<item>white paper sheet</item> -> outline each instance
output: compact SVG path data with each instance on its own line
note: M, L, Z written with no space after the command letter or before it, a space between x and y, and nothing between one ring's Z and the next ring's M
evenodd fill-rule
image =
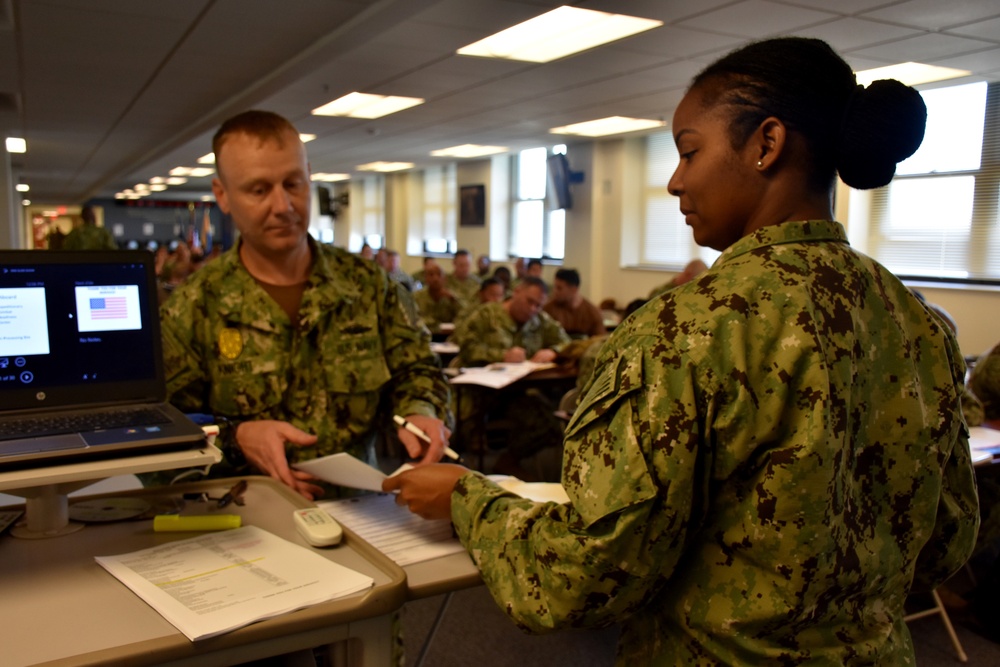
M339 453L311 460L295 463L291 467L308 472L327 482L345 487L379 492L382 490L382 482L388 475L351 455L346 453ZM410 464L402 464L392 475L411 468Z
M192 641L215 636L264 619L368 589L375 583L372 578L328 560L320 555L254 526L207 534L121 555L95 557L98 563L127 586Z
M519 362L521 363L496 363L481 367L462 368L457 376L450 378L450 384L470 384L499 389L509 385L526 376L536 371L555 367L557 365L553 363Z
M991 429L979 426L981 427L970 427L970 449L975 450L983 450L996 448L1000 449L1000 430Z
M322 501L317 503L339 522L354 532L399 565L404 566L464 551L460 542L453 534L450 520L430 521L410 512L406 507L397 505L393 494L379 494L332 501Z

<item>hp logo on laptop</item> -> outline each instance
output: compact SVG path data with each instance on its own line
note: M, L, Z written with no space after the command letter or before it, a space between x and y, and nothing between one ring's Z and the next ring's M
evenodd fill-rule
M36 399L39 401L44 401L47 397L45 393L46 392L40 392L36 393Z

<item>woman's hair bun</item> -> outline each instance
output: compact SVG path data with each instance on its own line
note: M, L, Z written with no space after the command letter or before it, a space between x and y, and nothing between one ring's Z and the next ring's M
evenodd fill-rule
M885 186L893 177L897 163L912 155L922 143L926 122L926 107L920 94L914 89L896 80L877 80L865 88L858 86L852 94L844 112L837 161L837 168L841 178L850 186L860 190Z

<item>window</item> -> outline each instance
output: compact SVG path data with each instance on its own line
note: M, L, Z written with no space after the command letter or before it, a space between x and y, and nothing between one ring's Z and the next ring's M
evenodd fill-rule
M351 217L351 230L349 248L356 253L366 242L374 248L381 247L385 229L385 181L383 176L379 174L365 177L357 181L351 181L350 200L357 212L357 218ZM378 245L371 245L375 241Z
M547 159L550 151L546 148L541 147L521 151L513 162L514 192L511 219L510 253L517 257L563 259L565 252L565 209L554 209L546 198L548 175ZM564 146L554 148L553 152L566 150Z
M898 166L896 176L888 186L866 193L852 193L852 199L859 196L864 206L853 206L849 228L852 244L877 259L897 275L912 278L977 282L1000 281L1000 227L997 222L1000 192L1000 84L975 83L934 89L921 92L928 109L928 122L923 143L916 153ZM855 227L856 211L863 217Z
M421 221L422 235L422 251L433 253L445 253L456 246L457 205L457 166L453 163L445 166L427 168L414 176L409 191L409 220L414 221Z
M680 210L679 200L667 191L668 182L679 163L679 158L671 132L662 132L649 135L646 139L645 150L645 165L642 192L643 207L640 213L643 217L640 233L641 241L637 260L640 265L659 266L680 270L692 259L699 258L711 265L720 253L711 249L697 246Z

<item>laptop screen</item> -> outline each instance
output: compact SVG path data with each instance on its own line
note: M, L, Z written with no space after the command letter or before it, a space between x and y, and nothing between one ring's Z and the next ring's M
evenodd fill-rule
M164 398L156 285L152 254L145 251L33 251L0 251L0 411L156 401Z

